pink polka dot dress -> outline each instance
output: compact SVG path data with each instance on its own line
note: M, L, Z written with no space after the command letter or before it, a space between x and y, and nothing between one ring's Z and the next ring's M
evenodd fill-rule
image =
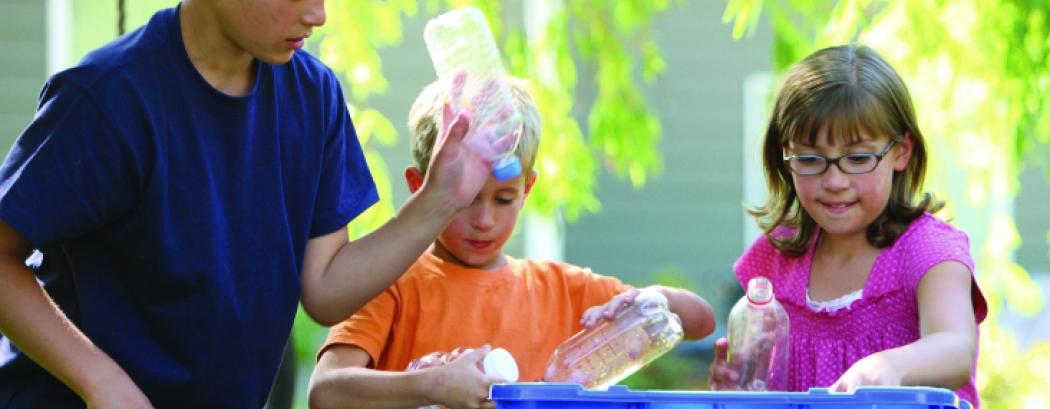
M807 304L808 281L816 239L803 256L791 258L779 253L764 236L758 238L734 265L734 272L744 286L751 277L763 275L772 281L776 298L788 312L790 319L790 346L788 382L789 391L804 391L812 387L827 387L833 384L853 363L873 353L911 343L920 338L917 290L921 277L934 265L951 260L959 261L974 272L974 264L969 252L969 240L965 233L927 213L915 220L893 245L883 249L875 261L861 296L846 308L835 310L816 310ZM972 298L977 324L987 315L987 305L975 281L972 282ZM955 393L980 408L973 374L969 382Z

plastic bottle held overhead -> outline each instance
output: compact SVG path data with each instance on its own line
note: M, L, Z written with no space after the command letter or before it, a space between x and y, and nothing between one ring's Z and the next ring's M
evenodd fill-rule
M486 147L485 151L493 162L493 173L497 180L505 180L518 176L522 170L520 161L514 154L522 130L523 118L511 91L506 72L501 61L499 52L488 24L482 12L473 6L453 10L438 16L428 22L424 30L424 37L428 51L439 79L448 83L453 99L450 103L455 107L470 109L473 114L473 122L466 138L467 142L480 143ZM456 77L466 74L466 80L461 84L457 84ZM455 89L461 85L462 93Z
M728 331L728 349L727 364L739 374L739 382L733 389L753 391L781 391L786 389L786 383L789 347L789 319L786 311L775 299L772 284L768 278L759 276L749 280L746 295L739 300L731 310L727 323Z
M547 382L566 382L577 383L591 389L603 389L615 384L664 354L680 342L684 334L678 316L668 310L668 300L662 294L651 291L642 291L628 307L619 311L612 320L603 320L593 327L581 331L560 345L555 351L547 366L543 380Z

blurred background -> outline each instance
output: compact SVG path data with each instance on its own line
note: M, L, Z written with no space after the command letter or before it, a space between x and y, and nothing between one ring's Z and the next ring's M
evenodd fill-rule
M406 125L408 110L418 91L435 78L421 34L426 20L450 8L473 3L485 12L512 74L530 79L544 122L536 188L507 251L514 256L568 261L638 286L659 283L690 288L709 300L721 322L714 337L684 344L625 382L636 389L705 389L711 343L724 333L724 318L741 292L730 266L759 232L743 208L764 201L764 183L757 152L771 98L783 70L816 49L856 41L876 48L901 73L910 88L931 154L926 188L949 204L939 215L969 233L979 281L991 307L981 331L978 385L987 408L1043 407L1050 399L1050 383L1043 374L1050 365L1050 317L1043 298L1050 285L1050 2L1043 0L1014 1L734 0L727 1L563 0L501 1L337 0L327 2L328 21L308 42L307 48L338 72L383 201L351 224L351 237L367 233L387 219L408 196L401 174L410 161ZM4 153L32 118L45 78L76 63L85 53L145 23L156 10L178 4L173 0L4 0L0 5L0 46L4 50L0 73L0 144ZM327 331L300 314L269 407L305 407L305 389L315 354Z

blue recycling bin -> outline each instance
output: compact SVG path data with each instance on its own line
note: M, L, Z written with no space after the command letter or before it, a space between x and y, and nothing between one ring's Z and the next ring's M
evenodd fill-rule
M635 391L623 386L614 386L606 390L586 390L577 384L547 383L515 383L492 385L489 398L494 401L499 409L827 409L835 408L858 409L971 409L970 404L947 389L923 387L862 387L851 393L834 393L822 388L811 389L807 392Z

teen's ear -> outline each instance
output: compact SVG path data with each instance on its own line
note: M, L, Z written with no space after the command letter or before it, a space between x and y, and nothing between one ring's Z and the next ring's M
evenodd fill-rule
M905 170L910 160L910 157L914 146L915 140L910 130L905 132L904 138L896 144L896 146L892 149L898 151L894 158L894 170L900 172Z
M425 176L419 168L414 166L408 166L405 171L405 177L409 190L411 194L415 194L421 187L425 178Z
M537 174L534 169L533 171L530 171L527 182L525 183L524 192L526 198L529 194L533 186L536 181Z

